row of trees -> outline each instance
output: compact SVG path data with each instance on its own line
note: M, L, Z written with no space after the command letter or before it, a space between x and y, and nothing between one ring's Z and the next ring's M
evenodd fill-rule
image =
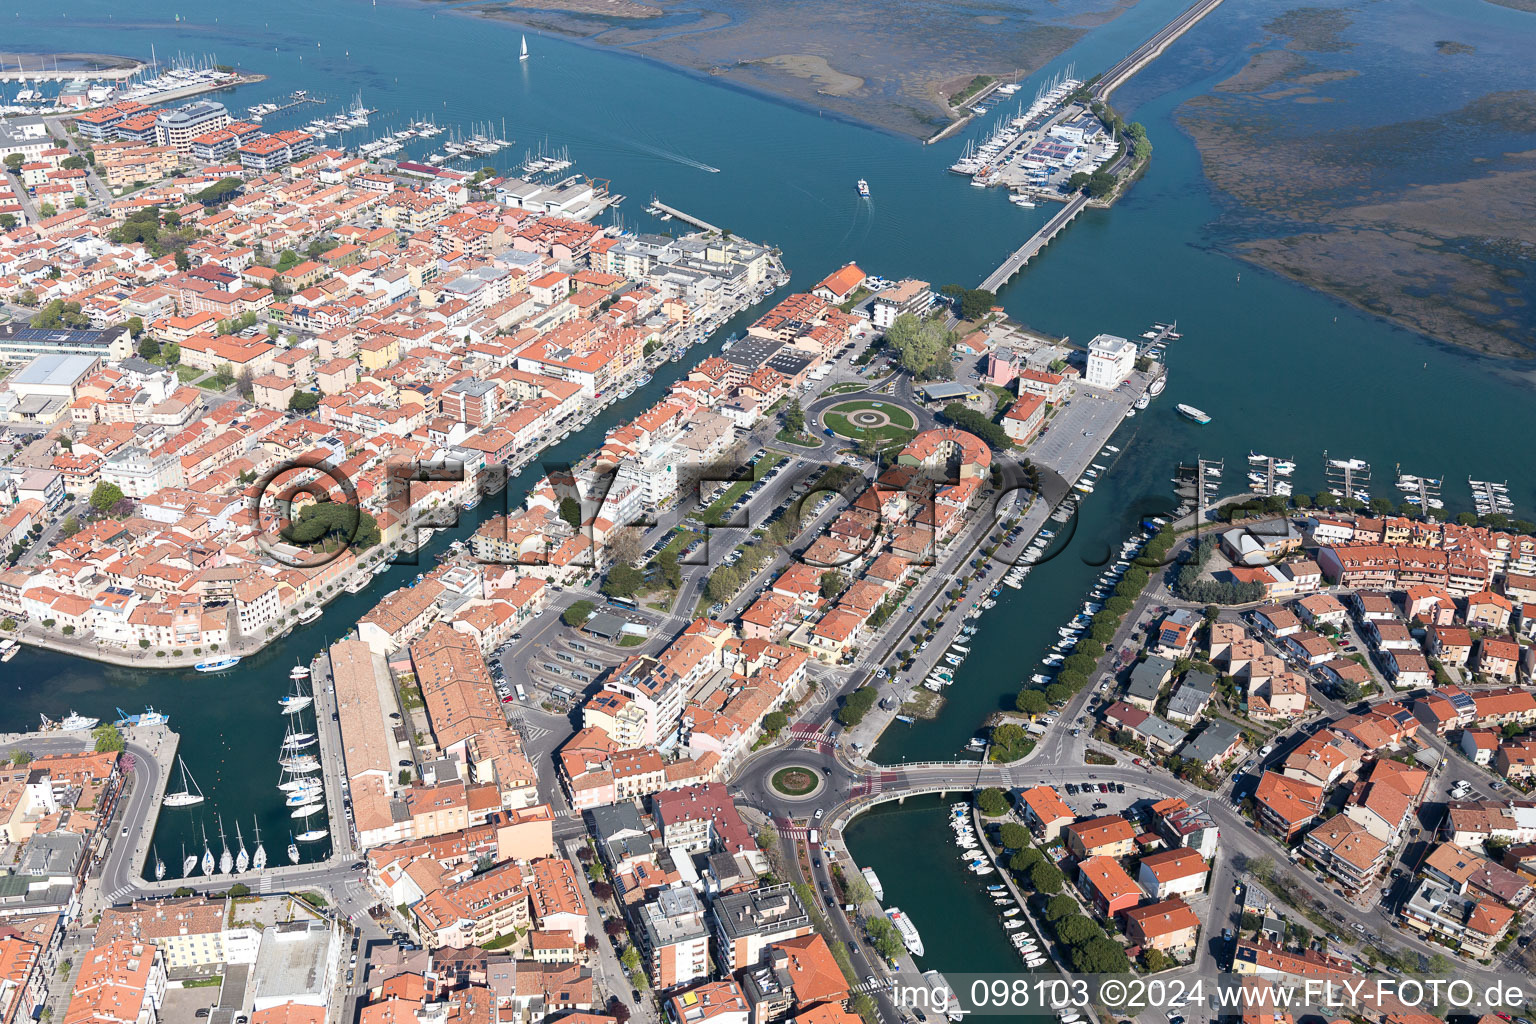
M960 402L951 402L940 412L940 418L961 429L980 437L992 447L998 449L1008 449L1012 443L1006 432L1002 427L981 413Z
M958 284L947 284L940 289L942 294L958 302L960 319L971 321L979 321L988 315L996 304L996 294L990 290L978 288L967 288Z
M1201 540L1177 574L1173 588L1174 594L1182 599L1207 604L1244 604L1260 601L1263 597L1263 586L1257 583L1226 582L1200 579L1205 567L1215 552L1216 545L1214 540L1207 538Z

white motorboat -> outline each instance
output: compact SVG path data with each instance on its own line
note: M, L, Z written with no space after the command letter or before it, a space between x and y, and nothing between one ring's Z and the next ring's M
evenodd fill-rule
M887 916L895 926L909 952L916 956L924 956L924 946L916 927L906 915L898 908L893 906L886 911Z
M309 679L311 673L309 669L300 663L290 670L290 679L299 680Z
M72 710L70 714L58 723L58 728L64 732L86 731L93 729L98 725L100 720L96 718L79 715Z
M298 864L300 857L299 850L291 832L290 835L290 843L287 849L288 858L292 864Z

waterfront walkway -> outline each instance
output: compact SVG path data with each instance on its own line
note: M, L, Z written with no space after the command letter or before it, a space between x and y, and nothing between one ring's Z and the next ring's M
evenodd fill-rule
M1103 101L1108 99L1111 93L1159 56L1174 42L1219 5L1223 0L1198 0L1195 4L1184 11L1150 39L1102 75L1092 88L1093 98Z

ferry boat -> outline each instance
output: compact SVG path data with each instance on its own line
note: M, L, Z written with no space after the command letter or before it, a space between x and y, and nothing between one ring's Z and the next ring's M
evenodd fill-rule
M307 625L316 621L322 617L324 609L320 606L315 606L305 611L298 619L299 623Z
M883 900L884 896L883 886L873 869L869 867L865 867L861 871L862 876L870 888L876 899Z
M480 504L480 498L476 495L460 505L462 511L472 511Z
M1205 425L1211 423L1211 418L1208 414L1197 408L1181 403L1176 406L1177 411L1182 415L1194 422L1201 425Z
M197 663L193 666L195 670L202 673L211 673L223 671L238 665L242 659L237 656L214 660L209 660Z
M909 952L915 956L923 956L925 951L920 935L911 920L897 907L891 907L886 912L887 916L896 928Z
M862 197L869 197L871 193L867 181L863 179L858 179L857 186L858 194Z

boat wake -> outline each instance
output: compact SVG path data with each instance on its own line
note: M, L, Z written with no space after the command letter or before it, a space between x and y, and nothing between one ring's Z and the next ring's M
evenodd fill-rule
M635 140L629 140L629 144L638 149L651 155L709 173L719 173L721 169L673 152Z

